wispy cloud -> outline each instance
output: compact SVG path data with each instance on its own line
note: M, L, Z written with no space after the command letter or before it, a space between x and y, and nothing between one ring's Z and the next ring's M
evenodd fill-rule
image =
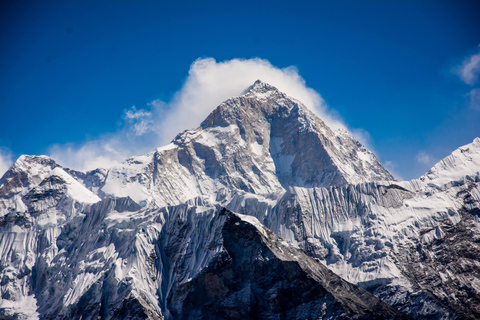
M54 145L50 148L49 155L64 166L80 170L89 170L97 168L108 168L118 164L121 160L130 156L130 150L124 148L124 143L119 143L119 140L113 138L111 139L101 139L93 141L88 141L80 145L69 144L61 145Z
M100 167L107 168L131 156L148 152L171 141L181 131L197 127L215 107L225 100L233 96L238 96L258 79L271 84L287 94L301 101L319 116L333 129L346 128L346 126L334 110L329 109L321 96L314 90L306 86L305 81L299 74L295 67L279 68L272 65L269 61L257 58L253 59L235 59L218 63L212 58L197 59L191 66L187 77L182 87L173 97L171 101L165 102L158 100L153 101L144 108L132 108L124 111L121 128L117 132L103 135L95 140L85 142L78 145L69 144L51 146L49 154L63 165L80 170L88 170ZM359 137L366 145L369 139L368 131L358 130L353 133Z
M427 165L431 164L432 161L430 156L426 153L422 151L423 152L419 152L416 157L417 161L420 163Z
M469 101L469 105L471 109L478 110L480 111L480 88L474 88L476 89L472 89L467 95L468 101Z
M10 151L6 148L4 148L0 147L0 179L9 168L12 164L13 163L12 159L12 155Z
M474 85L478 79L478 76L480 72L480 48L477 52L469 56L464 60L462 64L454 69L454 73L458 75L465 83L470 85Z
M131 109L125 110L124 119L131 127L136 136L141 136L153 130L154 130L153 122L152 113L145 110L137 110L134 105Z
M478 78L480 74L480 46L479 46L476 53L469 55L460 65L453 69L453 72L461 78L463 82L467 84L472 86L476 85L477 88L474 88L468 92L465 96L469 107L474 110L480 110L480 89L477 84Z
M386 169L399 181L403 181L405 180L397 171L397 165L392 161L385 161L383 164Z
M145 110L136 110L133 106L130 110L125 110L124 115L121 120L122 126L117 132L104 134L96 139L83 142L79 144L58 144L50 147L48 154L62 165L68 167L83 171L99 168L109 168L134 155L142 154L150 151L159 146L155 141L158 141L158 126L155 125L154 120L158 111L155 106L149 105L149 111Z

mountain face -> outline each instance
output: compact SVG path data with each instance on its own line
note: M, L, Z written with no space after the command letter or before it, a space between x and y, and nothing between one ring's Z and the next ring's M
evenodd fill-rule
M268 84L257 81L244 95L225 101L211 113L199 128L181 133L168 145L149 154L131 158L109 171L104 184L100 189L103 195L118 197L128 196L140 203L154 202L158 206L175 205L197 196L210 196L216 198L227 190L252 193L258 195L269 195L283 193L289 186L310 187L320 187L337 186L377 180L395 180L379 162L375 156L345 131L334 132L300 102L287 96Z
M235 214L223 208L216 218L224 220L220 230L222 246L221 250L202 272L193 279L177 287L170 298L172 315L176 318L235 319L255 318L270 319L287 318L316 319L320 318L327 319L337 318L352 319L395 319L406 318L399 312L366 291L345 281L299 249L291 247L253 217Z
M114 168L81 172L65 168L46 156L21 156L0 180L0 319L218 319L394 319L410 317L420 319L474 319L480 316L480 138L455 151L418 179L397 183L374 155L343 130L333 131L298 101L287 96L268 84L258 81L241 96L229 99L216 108L197 129L182 132L171 143L148 154L128 159Z

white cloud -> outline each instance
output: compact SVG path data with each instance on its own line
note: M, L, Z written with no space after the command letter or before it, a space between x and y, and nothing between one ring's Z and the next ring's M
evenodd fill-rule
M125 113L124 118L130 120L145 118L151 117L151 112L148 112L144 110L137 110L135 106L131 106L133 107L129 110L126 110Z
M117 164L123 159L127 158L130 155L128 150L123 150L123 146L119 151L109 146L113 142L116 140L105 140L101 139L99 140L85 142L83 145L77 146L71 144L63 145L54 145L50 148L49 155L62 165L79 170L89 170L101 167L102 168L108 168Z
M476 89L472 89L467 95L468 101L469 99L469 107L475 110L480 110L480 88L474 88Z
M417 158L416 156L418 162L423 164L427 165L431 163L431 159L429 155L422 151L417 154Z
M460 66L454 69L454 71L466 84L473 85L477 81L480 70L480 51L467 57Z
M155 119L160 119L164 105L161 101L154 101L148 105L148 110L142 109L138 110L135 106L125 111L121 120L122 126L117 132L104 134L94 140L90 140L79 144L72 144L54 145L50 147L48 154L60 164L73 169L86 171L101 167L104 168L109 168L132 156L142 154L150 151L159 146L159 126L155 124Z
M130 110L126 110L124 115L124 119L131 127L136 136L141 136L153 130L154 130L153 123L152 113L145 110L137 110L134 105Z
M390 161L385 161L383 165L398 181L402 181L406 180L397 172L397 166L394 162Z
M8 169L9 169L13 162L12 159L12 155L10 151L8 149L4 148L0 148L0 179L4 174Z
M316 113L330 126L335 129L345 126L333 113L329 112L321 96L314 90L306 86L303 78L298 74L298 70L294 66L281 69L274 67L269 61L257 58L247 60L241 59L235 59L223 62L216 62L213 58L197 59L190 67L189 74L182 88L174 97L170 105L170 111L166 116L162 125L162 142L166 143L182 130L197 127L215 107L225 100L233 96L237 96L259 79L276 87L281 91L299 100Z
M279 68L272 65L269 61L257 58L253 59L237 59L221 62L217 62L212 58L197 59L191 66L187 77L181 89L175 94L170 102L155 100L142 109L132 108L124 111L122 122L123 126L117 132L104 135L95 140L85 142L79 145L56 145L51 147L49 154L61 164L74 169L89 170L98 167L103 167L107 168L131 156L148 152L157 147L167 144L179 133L184 130L195 128L223 101L233 96L237 96L259 79L276 87L281 91L301 101L321 118L333 129L346 128L341 119L333 110L329 110L321 96L314 90L306 86L305 82L295 67ZM368 131L357 130L353 133L366 145L369 139Z

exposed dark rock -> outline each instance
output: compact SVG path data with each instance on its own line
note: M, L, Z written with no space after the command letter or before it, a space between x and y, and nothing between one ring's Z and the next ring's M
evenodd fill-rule
M265 228L261 232L255 226L229 211L225 209L220 213L228 216L222 230L224 251L215 258L203 272L189 282L177 288L169 299L172 313L176 319L350 319L401 319L406 317L368 292L343 280L320 263L308 256L303 251L285 245L284 241Z

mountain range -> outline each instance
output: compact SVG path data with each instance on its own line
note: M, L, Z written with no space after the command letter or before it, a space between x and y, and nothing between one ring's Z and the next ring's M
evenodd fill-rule
M480 317L480 138L456 150L418 179L398 182L369 150L344 129L333 130L299 101L286 95L267 83L257 81L241 95L224 101L195 129L181 132L170 143L147 154L130 158L115 167L84 172L65 168L47 156L20 156L0 180L0 318L8 319L473 319Z

